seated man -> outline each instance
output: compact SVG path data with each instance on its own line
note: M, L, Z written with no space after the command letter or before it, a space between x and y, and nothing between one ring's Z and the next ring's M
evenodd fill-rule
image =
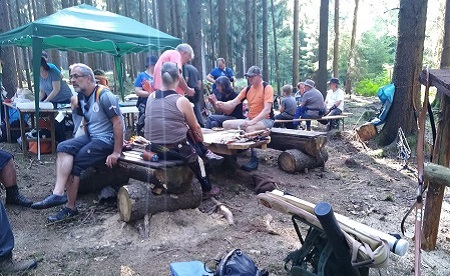
M19 192L17 184L17 177L15 165L13 160L13 156L10 153L0 150L0 182L5 186L6 190L6 204L18 205L26 207L30 207L33 202L25 197Z
M325 101L327 112L326 114L329 116L339 115L343 113L344 107L344 91L338 87L340 83L338 78L332 78L328 83L330 90L327 91L327 95ZM329 128L339 128L339 120L330 120ZM320 121L322 123L328 124L328 120L324 120L324 122Z
M0 275L8 274L18 272L22 272L26 271L30 269L36 268L37 262L33 260L17 262L13 261L12 256L12 251L14 247L14 237L4 206L0 200Z
M275 116L275 120L289 120L293 119L296 112L297 107L297 103L295 98L291 95L292 93L292 85L287 84L282 87L283 99L281 100L280 109L280 114L279 114ZM287 123L285 124L284 125L288 128L294 128L288 126L293 126L293 124L291 123ZM283 123L277 125L283 125Z
M216 105L217 101L227 102L236 98L238 95L231 86L231 83L228 77L224 76L220 76L215 80L216 87L219 93L219 98L217 98L215 94L211 94L208 98L212 105L216 113L208 117L206 124L206 128L211 129L215 127L222 127L223 122L227 120L244 119L242 108L242 103L239 103L231 112L227 112L221 109Z
M87 134L59 143L57 149L56 174L56 180L55 187L52 194L40 202L34 203L30 208L39 209L43 209L67 203L65 207L58 213L47 218L51 221L58 221L70 217L76 216L79 212L75 206L81 171L100 163L105 163L108 167L112 168L116 163L121 154L123 142L124 125L122 115L118 106L118 100L109 90L96 84L93 72L91 68L84 64L79 63L72 65L70 80L78 94L78 106L76 112L83 117L86 122L85 128ZM65 189L67 190L67 198L64 194Z
M248 100L249 112L248 119L227 120L223 124L224 129L242 129L247 132L253 132L258 130L271 129L274 123L271 117L273 101L273 89L271 85L263 81L260 68L256 66L251 66L245 75L247 78L250 86L243 88L236 98L227 102L218 101L217 106L223 110L229 112L235 108L240 103L246 99ZM251 158L249 162L241 167L242 169L248 171L255 170L258 168L259 160L255 150L252 147L251 152Z
M297 111L294 117L295 119L300 118L321 118L325 113L325 108L324 99L322 93L315 88L315 82L309 79L304 82L305 91L303 95L301 104L297 109ZM311 121L306 121L307 131L311 130ZM300 122L294 122L294 127L298 126Z

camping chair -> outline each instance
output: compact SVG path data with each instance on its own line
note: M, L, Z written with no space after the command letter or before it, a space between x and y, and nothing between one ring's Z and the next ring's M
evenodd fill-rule
M257 197L260 203L265 206L287 214L292 215L293 224L302 246L301 248L290 253L285 259L285 269L292 275L343 275L342 266L336 258L333 248L330 243L330 239L328 239L319 220L314 214L315 205L278 190L257 195ZM393 252L399 255L404 255L408 247L408 242L402 239L399 239L366 226L350 220L346 217L335 214L339 225L345 237L349 249L348 253L351 258L351 264L361 276L368 275L370 268L376 268L387 267L391 243L394 244ZM310 227L304 240L300 231L299 222L304 223ZM383 240L378 236L383 235Z

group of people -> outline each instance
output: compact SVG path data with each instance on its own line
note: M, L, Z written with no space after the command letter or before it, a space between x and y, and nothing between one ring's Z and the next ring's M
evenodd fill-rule
M283 95L280 105L280 114L276 115L274 119L285 120L289 120L302 118L309 119L317 119L327 115L329 116L340 115L344 109L344 91L339 88L340 83L338 78L331 78L328 84L330 89L327 92L326 98L324 99L323 94L315 88L315 82L307 78L304 82L298 82L297 87L298 91L295 96L292 96L292 91L293 89L291 85L286 85L282 87ZM338 120L319 120L320 123L329 125L329 129L334 128L338 128L339 124ZM303 128L297 120L292 123L292 128ZM311 131L311 121L306 121L306 129Z

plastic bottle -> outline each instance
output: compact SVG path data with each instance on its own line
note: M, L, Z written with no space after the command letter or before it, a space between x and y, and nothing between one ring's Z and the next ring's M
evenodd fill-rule
M158 162L159 160L159 158L157 154L153 152L149 151L145 150L147 151L144 151L141 155L142 158L147 161Z

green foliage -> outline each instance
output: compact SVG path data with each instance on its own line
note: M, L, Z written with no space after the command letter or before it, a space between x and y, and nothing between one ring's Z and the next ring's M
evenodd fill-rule
M374 78L365 78L358 82L357 83L355 87L355 90L357 94L365 96L376 96L379 88L390 83L391 81L389 77L385 71L383 71L383 72Z

